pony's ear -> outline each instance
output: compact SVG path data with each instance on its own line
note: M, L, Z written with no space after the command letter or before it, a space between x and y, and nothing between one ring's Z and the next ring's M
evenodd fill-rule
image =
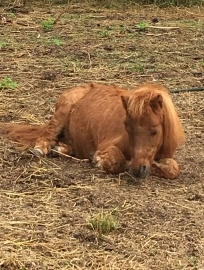
M159 94L155 96L150 100L150 105L153 111L156 112L162 108L163 104L163 99L161 95Z
M121 98L123 106L125 109L126 110L127 110L129 98L129 96L123 95L121 95Z

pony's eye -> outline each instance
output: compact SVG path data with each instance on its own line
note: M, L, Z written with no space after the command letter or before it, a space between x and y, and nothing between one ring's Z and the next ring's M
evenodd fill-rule
M125 130L128 132L130 132L130 128L128 124L126 122L125 125Z
M158 132L157 130L153 130L152 132L151 130L151 136L155 136Z
M125 119L124 124L126 128L129 127L129 124L127 120L126 121Z

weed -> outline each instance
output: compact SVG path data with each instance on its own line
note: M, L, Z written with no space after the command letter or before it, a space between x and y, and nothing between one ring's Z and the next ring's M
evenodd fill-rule
M196 256L193 256L189 257L189 264L192 266L196 266L198 263L198 257Z
M4 47L6 47L7 43L3 42L0 41L0 49Z
M98 33L99 36L102 37L110 37L111 36L111 32L109 30L103 29L102 31L101 29Z
M85 16L86 19L90 19L94 18L94 15L90 13L86 15Z
M41 23L42 28L45 30L51 30L52 29L55 22L55 19L51 18L46 19L48 20L43 20Z
M141 64L141 61L138 59L134 59L134 61L129 61L128 66L127 64L126 69L130 71L131 72L135 72L139 73L144 71L144 67L142 62Z
M15 13L13 12L8 12L8 16L12 18L13 16L13 18L16 17Z
M18 87L18 83L17 83L14 81L9 77L4 77L0 82L0 88L3 89L16 89L14 88Z
M137 24L136 23L136 27L140 30L144 30L148 27L148 23L146 22L141 22Z
M151 256L155 256L157 252L157 251L154 247L150 246L149 249L149 255Z
M92 229L93 229L99 233L99 235L105 234L115 230L119 227L118 226L116 222L115 217L113 214L114 213L104 213L102 210L102 212L91 218L88 222Z
M63 44L63 41L59 38L53 38L52 41L56 46L59 46Z
M204 60L201 60L200 63L201 66L204 67Z

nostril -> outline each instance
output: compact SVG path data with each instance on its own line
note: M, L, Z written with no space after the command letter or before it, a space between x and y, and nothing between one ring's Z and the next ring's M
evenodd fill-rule
M147 165L144 165L140 166L140 167L136 169L130 166L129 170L131 174L137 177L144 178L146 177L149 171L149 167Z
M145 173L147 169L147 166L145 165L144 165L140 167L140 175L146 174Z

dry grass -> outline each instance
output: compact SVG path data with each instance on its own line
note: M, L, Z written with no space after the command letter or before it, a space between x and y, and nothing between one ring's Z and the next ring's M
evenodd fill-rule
M96 169L86 161L75 160L68 157L52 158L36 158L29 152L20 152L17 145L2 138L0 142L0 203L1 207L0 226L0 269L7 270L81 269L108 270L116 269L159 270L201 270L204 266L204 212L203 207L204 197L203 170L204 166L203 139L203 92L172 94L187 133L187 142L178 152L176 156L181 166L182 173L178 180L170 181L151 177L136 181L127 174L116 176L110 176ZM48 5L45 9L34 4L24 11L20 9L12 13L2 7L1 20L1 59L0 80L6 76L19 84L18 89L0 89L0 118L2 122L14 121L18 122L41 123L48 119L53 112L55 99L64 89L86 81L108 82L132 89L142 82L154 79L172 89L202 86L204 82L203 33L204 18L203 11L198 8L190 9L171 9L163 10L153 7L128 10L116 10L96 9L86 5L67 5L67 10L49 32L45 31L40 23L48 18L57 18L65 7ZM102 212L107 213L117 212L117 228L103 236L89 227L89 220ZM152 18L158 18L157 26L178 27L180 29L158 29L150 28L140 32L135 25L142 22L153 25ZM57 45L53 38L59 39L62 43Z

